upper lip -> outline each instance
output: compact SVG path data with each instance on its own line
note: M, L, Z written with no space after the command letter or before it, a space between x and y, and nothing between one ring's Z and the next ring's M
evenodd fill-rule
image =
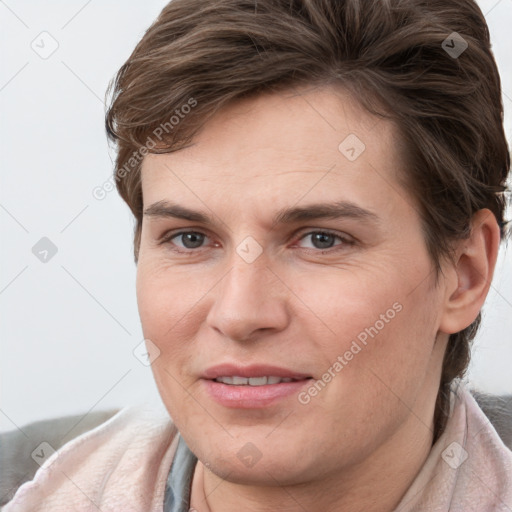
M227 363L211 366L201 375L202 378L212 380L221 377L228 377L237 376L249 378L254 377L272 376L284 378L301 379L309 378L312 376L289 369L270 365L260 364L245 366Z

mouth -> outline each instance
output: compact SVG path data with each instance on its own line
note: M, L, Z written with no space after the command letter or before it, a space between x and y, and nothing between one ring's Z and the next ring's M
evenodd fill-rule
M313 378L311 376L288 369L263 365L256 365L245 367L228 364L209 368L202 376L202 381L208 396L222 406L233 409L261 409L281 402L299 393L303 387L309 384Z
M298 379L283 377L273 376L251 377L250 378L238 376L222 376L214 379L214 381L228 385L235 386L256 386L273 385L283 383L285 383L302 380Z

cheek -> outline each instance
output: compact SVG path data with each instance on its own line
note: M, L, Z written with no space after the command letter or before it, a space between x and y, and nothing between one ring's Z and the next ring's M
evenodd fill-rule
M389 326L397 322L403 309L404 298L405 294L401 288L401 283L396 281L388 272L378 272L373 268L353 270L348 269L335 274L331 272L324 276L318 273L312 281L311 276L297 276L300 284L297 288L296 295L306 303L318 323L324 325L327 330L324 344L320 336L317 341L327 350L330 346L337 351L349 346L351 341L358 338L363 344L372 334L376 335L389 330ZM333 339L339 340L333 346Z
M163 402L178 428L186 430L190 421L195 425L201 425L206 421L196 403L188 391L192 378L183 371L189 366L191 354L191 345L194 341L195 333L200 325L198 315L203 314L200 301L202 290L197 289L198 280L157 264L153 264L147 260L139 259L137 271L137 301L144 337L152 341L160 349L160 355L151 365L153 376Z
M167 394L175 396L183 386L189 386L190 376L184 374L191 356L191 347L202 324L202 318L205 314L205 300L202 301L209 288L203 279L194 279L180 272L139 260L136 285L138 307L144 338L152 341L159 349L160 355L151 366L158 388L163 396ZM178 396L181 402L187 396ZM168 402L176 403L176 399Z
M183 327L178 324L190 324L190 318L195 316L201 308L201 302L205 297L211 287L208 279L194 277L189 269L171 268L165 264L144 260L139 260L136 284L137 300L140 317L144 328L154 333L162 335L164 331L172 332Z
M331 393L327 393L333 400L341 395L364 396L367 404L377 404L382 395L393 390L405 397L412 396L415 386L421 382L428 367L437 330L437 293L430 288L430 280L426 280L415 289L410 283L414 283L416 278L412 272L408 276L405 268L401 273L395 271L373 276L365 280L355 273L341 277L336 281L317 283L307 297L307 304L318 317L310 316L315 325L325 325L324 336L313 336L317 352L322 353L322 363L325 372L335 374L337 378L332 378ZM324 373L326 380L330 376Z

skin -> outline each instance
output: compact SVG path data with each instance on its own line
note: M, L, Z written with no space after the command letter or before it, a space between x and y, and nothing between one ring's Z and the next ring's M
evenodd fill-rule
M193 482L192 507L198 511L393 511L423 464L432 446L434 405L439 385L442 360L449 334L463 329L475 319L489 290L500 235L494 218L487 209L474 216L472 237L458 244L454 263L445 263L438 284L424 243L418 211L410 194L399 185L397 173L403 169L396 130L391 121L376 120L343 90L327 87L262 95L233 103L220 111L203 128L189 147L171 154L145 156L142 169L144 210L159 201L169 201L213 216L213 225L162 216L144 215L137 275L137 297L144 335L161 350L151 367L162 399L187 444L199 459ZM229 409L209 398L200 376L205 369L222 362L269 363L321 378L350 347L353 341L398 302L402 309L305 405L294 395L262 409ZM378 216L375 222L357 218L313 219L282 226L271 221L279 209L348 200ZM356 134L367 148L355 161L349 161L338 148L349 134ZM264 251L250 264L237 253L237 247L250 235ZM262 456L251 468L243 464L236 453L250 441ZM184 230L205 234L194 246L186 236L170 236ZM314 234L324 229L334 234L321 245Z

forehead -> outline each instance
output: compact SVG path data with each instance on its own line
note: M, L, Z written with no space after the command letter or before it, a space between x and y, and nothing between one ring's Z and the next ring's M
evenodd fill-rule
M170 154L145 156L142 167L142 179L144 206L169 198L183 198L199 207L202 201L224 205L228 196L231 206L236 209L237 204L246 211L253 205L255 211L288 206L290 202L329 200L348 200L364 203L369 207L393 209L397 202L412 202L398 184L398 172L403 166L400 160L396 129L390 121L379 119L371 115L343 90L330 87L267 94L235 102L221 110L206 123L188 147Z

